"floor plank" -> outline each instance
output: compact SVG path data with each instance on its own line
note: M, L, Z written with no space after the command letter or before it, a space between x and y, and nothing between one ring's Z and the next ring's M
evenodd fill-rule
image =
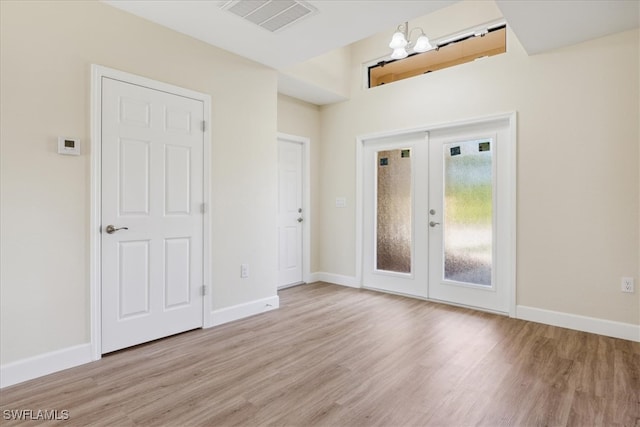
M6 420L7 410L67 410L70 419L49 424L71 426L267 426L580 426L611 425L640 427L640 344L465 309L364 290L346 288L319 282L280 291L281 309L206 330L196 330L110 354L95 362L0 390L1 425L42 425L42 422Z

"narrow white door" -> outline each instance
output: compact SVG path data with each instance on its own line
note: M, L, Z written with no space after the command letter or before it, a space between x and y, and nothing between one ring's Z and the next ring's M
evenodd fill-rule
M102 323L102 352L105 353L203 326L203 213L203 102L107 78L102 79L102 166L101 236L102 254L101 277Z
M427 298L427 270L428 266L427 237L428 232L424 216L427 206L427 194L425 184L427 180L427 149L424 132L419 134L403 135L368 141L364 148L363 168L365 185L364 198L364 233L363 286L394 293L423 297Z
M278 198L278 228L279 248L278 257L279 261L278 278L278 288L303 282L303 235L302 231L305 214L303 210L303 188L302 183L303 147L302 143L280 139L278 139L278 183L279 187Z
M505 313L509 312L510 282L509 267L509 199L508 170L509 134L508 121L467 128L442 130L430 133L429 236L430 240L429 261L430 267L429 298Z

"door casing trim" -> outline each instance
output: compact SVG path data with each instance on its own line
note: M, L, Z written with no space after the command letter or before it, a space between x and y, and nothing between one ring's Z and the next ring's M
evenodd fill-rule
M96 64L91 64L90 130L91 139L90 148L90 186L89 253L90 343L92 360L99 360L101 356L101 236L101 151L102 81L103 77L109 78L197 100L203 102L205 125L204 131L203 162L203 198L205 209L203 216L203 284L206 294L203 299L203 327L211 323L212 302L211 271L211 204L210 191L211 169L211 96L209 95Z
M508 217L509 225L508 232L510 236L509 241L509 258L504 261L508 264L509 274L508 294L509 306L509 317L516 317L516 311L517 243L517 112L514 111L450 122L428 124L415 127L378 132L356 136L356 227L355 231L356 243L355 247L356 273L356 282L364 288L363 278L364 254L364 167L363 160L364 146L367 141L410 134L462 127L507 120L509 128L510 146L508 162L509 188L509 196Z

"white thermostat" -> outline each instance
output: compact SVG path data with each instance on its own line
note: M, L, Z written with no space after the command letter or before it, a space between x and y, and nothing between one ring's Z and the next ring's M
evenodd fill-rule
M58 137L58 153L65 155L80 155L80 140L76 138Z

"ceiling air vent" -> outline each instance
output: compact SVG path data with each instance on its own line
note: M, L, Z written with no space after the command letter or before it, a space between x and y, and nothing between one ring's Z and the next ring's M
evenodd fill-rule
M315 8L307 3L299 0L232 0L220 2L220 8L232 13L261 27L271 32L275 32L283 29L306 17L310 16L318 11Z

